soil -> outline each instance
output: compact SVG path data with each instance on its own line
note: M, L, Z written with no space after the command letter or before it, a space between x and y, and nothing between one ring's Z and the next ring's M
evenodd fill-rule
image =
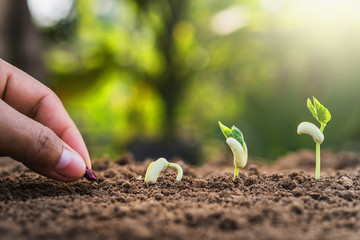
M157 183L145 183L143 177L150 160L137 164L129 154L113 162L106 158L93 162L93 169L99 178L97 182L89 182L84 179L70 184L63 183L44 178L28 170L22 165L11 160L1 159L0 164L0 239L180 239L338 239L360 239L360 155L353 153L342 153L336 154L329 151L322 151L322 176L320 180L314 180L315 152L301 151L283 157L272 166L261 164L251 164L240 172L239 177L233 181L233 168L229 165L224 165L222 160L211 162L199 167L192 167L177 159L171 160L183 165L184 179L178 183L175 179L177 173L170 168L159 178ZM232 164L229 158L226 163Z

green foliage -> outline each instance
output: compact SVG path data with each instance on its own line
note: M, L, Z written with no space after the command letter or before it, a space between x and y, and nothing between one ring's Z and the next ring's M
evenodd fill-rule
M244 138L242 132L236 127L234 126L233 125L231 129L222 124L220 121L218 121L219 125L221 129L221 130L226 138L232 137L233 138L237 140L243 147L245 150Z
M316 120L317 118L318 120L318 117L315 109L310 99L308 97L307 102L307 106L310 111Z
M314 103L313 105L311 101L308 97L307 102L307 106L310 111L316 120L320 123L322 127L321 130L323 130L327 123L331 119L331 115L327 108L325 108L314 96L313 99Z
M219 125L221 129L221 130L226 138L232 137L231 136L231 129L222 124L220 121L218 121Z
M297 0L290 4L284 4L275 12L267 11L259 1L171 0L138 1L132 0L103 2L91 0L77 0L68 21L73 22L72 27L60 31L67 31L68 39L51 38L45 41L47 48L44 55L52 83L52 87L60 97L84 136L92 156L98 156L107 153L119 154L135 139L156 140L166 137L186 143L196 144L202 148L202 158L206 160L222 154L218 130L212 126L219 119L228 122L236 122L247 129L247 145L255 145L252 155L272 160L288 151L294 151L300 147L311 147L312 142L292 134L294 127L307 110L299 107L304 96L316 95L337 110L337 118L332 120L339 128L334 128L327 135L328 145L342 148L340 142L347 146L354 146L355 150L360 150L358 141L360 110L354 102L358 102L358 94L360 69L357 64L360 51L360 31L344 31L344 29L358 29L360 23L353 18L339 19L341 14L332 14L331 18L324 18L323 13L330 9L318 9L313 17ZM215 26L223 30L228 24L215 24L219 14L228 9L236 12L234 22L241 22L245 24L226 34L219 33ZM329 120L330 115L320 109L316 110L316 100L309 105L313 115L324 123ZM329 19L334 23L329 29ZM305 5L314 3L306 1Z

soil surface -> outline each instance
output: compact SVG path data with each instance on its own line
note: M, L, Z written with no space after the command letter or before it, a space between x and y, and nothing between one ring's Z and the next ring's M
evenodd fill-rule
M172 160L182 165L184 172L183 180L179 183L175 180L176 172L169 168L159 179L157 183L144 183L145 171L151 160L136 164L129 153L115 162L105 158L93 163L93 169L99 179L96 183L83 180L68 184L47 179L28 170L20 164L6 159L0 159L0 239L173 239L327 239L360 239L360 156L353 153L342 153L336 154L323 150L322 159L322 178L314 181L315 153L307 151L289 154L280 159L272 166L250 163L247 168L241 170L238 178L233 181L233 170L230 159L211 162L200 167L191 167L180 161Z

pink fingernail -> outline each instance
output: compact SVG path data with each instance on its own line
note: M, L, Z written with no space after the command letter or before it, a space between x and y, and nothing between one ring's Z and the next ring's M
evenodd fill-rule
M79 155L72 151L66 148L64 148L60 159L56 166L55 165L54 171L63 176L70 179L74 179L78 178L84 174L85 168L85 163L83 159Z

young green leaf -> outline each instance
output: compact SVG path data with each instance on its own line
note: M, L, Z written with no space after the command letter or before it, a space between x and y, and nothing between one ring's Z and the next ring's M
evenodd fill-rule
M317 114L315 109L310 99L308 97L307 102L307 106L310 111L312 114L314 118L318 120Z
M308 97L307 104L307 106L310 111L314 117L320 124L325 125L331 119L331 115L329 111L314 97L313 96L314 105Z
M326 124L331 119L331 115L327 108L326 108L321 104L320 103L314 96L313 98L315 107L318 119L317 117L317 120L322 124Z
M239 129L234 126L233 125L231 129L227 127L224 125L219 121L219 125L225 137L227 138L231 137L235 139L244 147L245 143L244 142L244 138L242 133Z
M230 137L232 137L238 141L244 149L244 138L242 133L239 129L234 126L232 126L231 131Z
M226 138L230 137L231 132L230 128L229 128L224 125L219 121L218 122L222 132Z

